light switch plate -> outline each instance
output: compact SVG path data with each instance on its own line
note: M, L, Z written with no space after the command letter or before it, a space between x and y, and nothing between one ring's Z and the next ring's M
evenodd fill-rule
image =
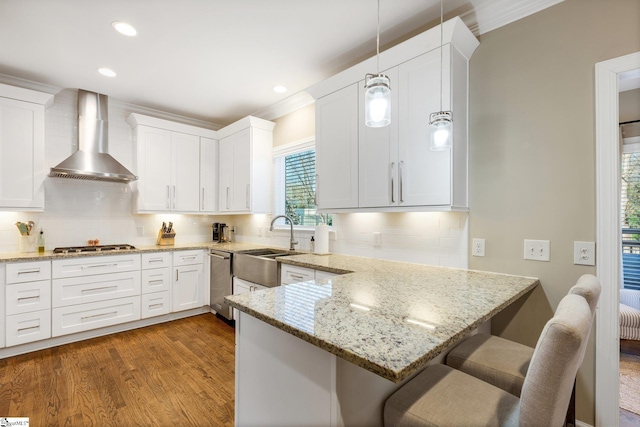
M582 265L595 266L595 242L590 242L574 241L574 264L578 265Z
M550 261L550 240L534 240L524 239L524 260L545 261Z
M373 232L373 246L376 248L380 248L382 245L382 241L381 232Z

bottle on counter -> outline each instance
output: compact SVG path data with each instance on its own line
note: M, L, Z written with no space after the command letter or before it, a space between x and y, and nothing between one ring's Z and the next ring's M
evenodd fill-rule
M37 241L38 247L38 252L40 253L44 253L45 249L45 238L43 232L43 231L41 228L38 238L38 243Z
M315 253L315 240L314 236L311 236L310 241L310 253Z

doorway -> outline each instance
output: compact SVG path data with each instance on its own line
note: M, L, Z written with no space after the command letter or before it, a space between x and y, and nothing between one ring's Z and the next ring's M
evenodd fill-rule
M619 202L621 177L619 164L620 160L618 93L618 83L619 75L640 68L640 51L596 64L595 99L596 115L596 199L597 229L596 270L603 287L596 319L596 426L619 426L619 344L619 292L621 280L621 234L620 221L621 215Z

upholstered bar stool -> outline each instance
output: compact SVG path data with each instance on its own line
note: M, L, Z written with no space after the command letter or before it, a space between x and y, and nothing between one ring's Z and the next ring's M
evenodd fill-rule
M465 340L457 346L447 355L446 364L500 388L519 397L534 349L530 347L492 335L484 334L476 334ZM575 285L570 289L569 294L581 295L587 302L593 315L598 302L601 289L600 283L595 276L586 274L580 277ZM572 395L570 410L568 412L567 421L575 425L574 396Z
M534 349L530 347L492 335L484 334L477 334L468 338L457 346L447 355L446 364L492 384L519 397L522 386ZM594 275L583 275L578 280L576 284L570 289L569 294L576 294L584 297L589 305L591 312L594 313L600 294L600 283Z
M385 404L384 419L385 427L419 426L558 426L562 424L576 373L583 360L587 341L591 328L593 316L585 297L569 294L562 299L553 318L545 325L532 356L530 364L522 386L520 398L493 385L446 365L429 366L392 395Z

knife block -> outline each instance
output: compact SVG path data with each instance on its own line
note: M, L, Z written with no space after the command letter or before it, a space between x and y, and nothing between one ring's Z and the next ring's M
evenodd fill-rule
M173 229L170 233L166 233L161 230L160 228L158 235L157 241L157 245L162 246L167 246L174 245L176 232Z

